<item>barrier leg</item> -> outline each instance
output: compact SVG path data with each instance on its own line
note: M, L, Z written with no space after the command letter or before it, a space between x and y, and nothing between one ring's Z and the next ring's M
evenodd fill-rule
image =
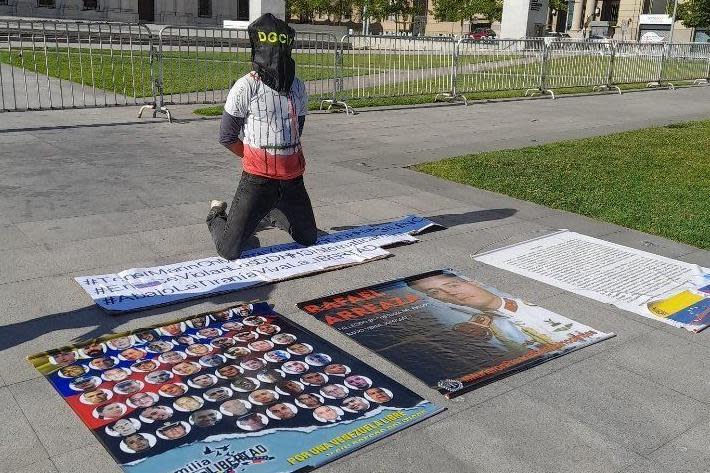
M533 97L537 95L543 96L546 95L550 95L553 100L557 98L556 97L553 90L552 89L542 88L531 88L525 90L524 96L528 97Z
M657 76L657 80L647 83L646 88L662 88L664 87L670 90L674 90L675 88L673 84L665 80L664 77L665 68L670 52L669 48L672 47L668 44L665 44L663 51L661 55Z
M335 37L332 41L336 44L334 60L335 70L335 74L332 99L327 99L321 100L319 109L323 110L324 105L327 105L326 111L333 112L345 111L346 115L350 114L355 115L355 110L344 101L338 100L338 93L342 91L343 77L343 55L344 45L349 43L349 35L345 35L341 39L339 43L335 43Z
M158 113L164 114L168 119L169 123L172 123L172 117L170 112L164 104L163 97L163 65L162 42L162 30L159 36L159 45L157 51L151 39L150 48L150 70L153 95L154 99L152 104L148 105L144 105L139 109L138 118L142 118L143 112L147 110L152 110L152 117L156 118ZM153 69L157 65L157 74Z
M647 82L646 88L666 88L670 90L675 90L675 87L673 83L669 82L662 83L661 81L653 81L648 83Z
M599 92L610 91L615 90L621 96L622 92L620 88L616 85L605 85L607 84L603 85L594 86L593 89L594 92Z
M439 100L451 103L455 103L459 101L459 99L463 101L465 106L468 106L468 101L465 96L457 92L457 85L459 66L459 49L463 40L461 38L453 47L451 58L452 59L450 80L451 82L451 92L442 92L437 94L434 99L434 102L438 102Z
M327 111L336 112L344 110L346 114L350 114L354 115L355 113L354 109L349 105L346 102L334 99L328 99L324 100L321 100L319 108L322 111L325 104L329 105L326 109Z
M452 103L456 103L460 100L464 102L465 106L468 106L468 102L467 98L463 95L455 92L447 92L443 93L440 93L435 96L434 102L438 102L439 100Z
M167 107L163 105L159 106L155 103L149 105L145 105L141 107L138 114L138 118L142 118L143 112L146 110L152 110L152 118L156 118L158 113L165 114L171 124L172 122L172 117L170 112Z

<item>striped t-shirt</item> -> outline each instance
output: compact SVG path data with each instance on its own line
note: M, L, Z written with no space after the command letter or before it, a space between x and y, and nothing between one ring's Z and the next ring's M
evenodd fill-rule
M307 115L308 98L304 83L296 77L288 94L280 94L262 82L256 73L251 72L238 80L229 92L224 108L226 112L232 116L244 119L243 137L244 148L243 167L246 172L275 179L292 179L302 175L305 168L298 127L298 117Z

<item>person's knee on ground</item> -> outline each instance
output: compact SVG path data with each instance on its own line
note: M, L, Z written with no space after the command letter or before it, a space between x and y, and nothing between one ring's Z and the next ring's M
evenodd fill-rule
M233 246L225 248L221 245L217 245L216 248L218 255L225 259L230 260L234 260L239 259L243 250L242 244L236 247Z
M297 234L295 233L291 235L297 243L304 246L310 246L316 243L318 235L317 228L314 227L313 229L309 229L301 232Z

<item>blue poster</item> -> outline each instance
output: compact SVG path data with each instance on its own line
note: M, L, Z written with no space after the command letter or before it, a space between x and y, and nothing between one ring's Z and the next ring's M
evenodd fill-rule
M266 302L236 306L149 328L103 338L79 346L67 347L29 357L31 363L45 376L127 473L221 473L250 472L261 473L305 471L315 468L434 415L442 410L359 360L273 311Z

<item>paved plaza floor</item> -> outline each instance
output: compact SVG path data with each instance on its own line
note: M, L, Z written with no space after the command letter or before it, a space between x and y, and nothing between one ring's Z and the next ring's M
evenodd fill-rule
M446 406L449 410L318 470L322 472L604 472L649 473L710 472L710 330L696 335L475 261L470 256L564 228L677 259L710 267L710 252L602 222L445 181L407 169L407 165L477 151L516 147L710 117L710 87L675 90L515 101L363 111L357 115L315 113L308 117L303 139L307 155L306 184L313 201L319 227L325 232L417 213L449 228L420 236L420 243L391 249L394 257L345 269L134 314L111 316L96 308L71 277L211 256L215 253L204 221L209 199L231 200L240 171L240 163L217 143L219 120L194 117L191 107L174 107L175 124L161 118L136 119L137 107L0 114L0 473L119 472L118 466L54 390L25 359L27 355L91 337L161 322L243 300L269 300L276 310L376 367L426 398ZM402 370L295 308L298 301L443 267L452 267L471 277L617 337L496 382L450 401ZM262 245L288 241L287 235L272 228L257 234Z

